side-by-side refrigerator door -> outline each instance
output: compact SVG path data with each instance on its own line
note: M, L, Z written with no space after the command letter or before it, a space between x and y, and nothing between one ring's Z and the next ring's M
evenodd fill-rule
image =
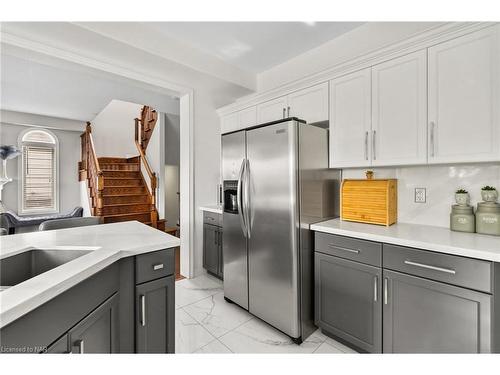
M222 156L224 200L223 221L223 250L224 272L224 296L244 308L248 310L248 302L247 243L243 204L243 180L246 162L246 135L245 131L234 133L222 136Z
M249 266L249 311L292 337L300 338L298 274L298 242L297 171L297 125L294 120L254 129L247 131L247 165L246 178L248 182L249 230L248 248Z

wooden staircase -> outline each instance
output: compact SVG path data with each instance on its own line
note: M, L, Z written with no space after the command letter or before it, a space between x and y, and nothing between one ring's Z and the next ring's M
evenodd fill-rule
M88 122L85 132L81 134L82 154L82 159L79 163L79 171L80 181L87 180L88 192L93 216L101 217L102 223L110 223L136 220L161 230L165 229L165 220L158 220L158 213L156 207L156 194L157 182L156 175L151 169L145 155L145 151L139 139L141 120L136 118L136 137L135 142L139 155L131 158L109 157L97 157L92 136L92 127ZM141 171L141 165L146 171L149 178L148 185ZM151 117L146 117L150 127L155 125L151 123ZM145 135L148 143L152 130ZM141 116L142 118L144 114L144 107Z

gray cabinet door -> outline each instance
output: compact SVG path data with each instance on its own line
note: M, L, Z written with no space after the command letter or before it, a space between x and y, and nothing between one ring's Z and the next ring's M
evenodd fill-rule
M220 279L223 279L223 264L224 266L223 260L223 256L222 237L223 237L222 232L222 228L219 227L218 232L218 272L217 274Z
M315 252L315 323L324 330L339 337L368 352L379 353L382 348L382 325L381 282L381 269L379 268Z
M70 353L69 342L69 338L68 334L64 334L64 335L49 346L45 352L45 353L58 354L65 354Z
M119 317L118 312L118 294L116 293L69 331L69 340L72 353L116 353L118 350L118 321Z
M160 279L144 283L136 286L136 353L175 353L175 307L174 276L169 276Z
M220 251L219 246L220 239L218 228L217 226L206 224L204 224L203 247L203 267L208 271L215 275L217 275L219 271L219 255Z
M384 298L383 317L384 323L384 352L391 353L482 353L491 351L491 295L421 278L384 270L383 276Z

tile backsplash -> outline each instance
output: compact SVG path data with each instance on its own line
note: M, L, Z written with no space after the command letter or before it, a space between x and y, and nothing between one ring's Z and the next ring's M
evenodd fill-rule
M384 168L371 168L374 172L374 178L398 178L398 221L409 223L449 227L449 216L454 199L454 193L456 189L463 188L469 191L471 198L471 204L475 206L481 199L480 188L485 185L491 185L500 190L500 163L482 163L480 164L446 165ZM365 172L368 168L362 169L344 169L342 178L365 178ZM414 203L414 188L426 188L426 203Z

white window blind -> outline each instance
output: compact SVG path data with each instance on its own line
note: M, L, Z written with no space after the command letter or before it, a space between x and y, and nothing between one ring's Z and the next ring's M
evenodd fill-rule
M22 138L22 198L22 210L24 213L35 212L52 212L57 210L56 187L56 149L56 139L49 132L41 130L29 130Z
M55 149L52 147L23 146L24 159L24 173L23 194L24 210L30 210L55 209Z

